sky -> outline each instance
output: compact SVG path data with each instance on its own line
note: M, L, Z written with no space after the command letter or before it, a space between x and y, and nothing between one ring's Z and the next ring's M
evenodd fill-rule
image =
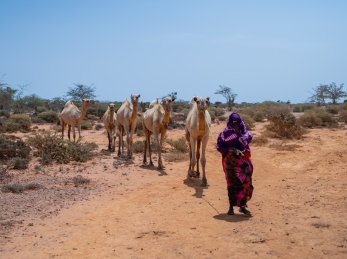
M93 85L96 89L97 100L121 101L133 94L141 94L140 101L147 102L177 91L177 99L189 100L195 95L210 97L211 102L225 102L225 98L215 93L221 85L231 88L237 95L236 102L289 101L293 103L305 102L314 88L320 85L335 82L338 86L347 82L347 1L296 0L288 1L221 1L217 0L133 1L53 0L49 1L0 0L0 81L14 88L26 85L25 95L35 94L42 98L62 97L75 84ZM347 91L347 85L342 89Z

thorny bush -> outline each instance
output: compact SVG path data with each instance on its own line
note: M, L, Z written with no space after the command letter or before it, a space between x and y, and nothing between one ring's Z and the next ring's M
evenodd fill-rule
M27 139L27 143L35 148L34 155L40 158L40 164L45 165L50 164L54 162L60 163L68 163L71 161L81 162L85 162L97 154L93 152L98 146L94 143L88 143L72 142L67 140L63 140L55 134L53 134L49 131L47 132L39 133L34 136Z

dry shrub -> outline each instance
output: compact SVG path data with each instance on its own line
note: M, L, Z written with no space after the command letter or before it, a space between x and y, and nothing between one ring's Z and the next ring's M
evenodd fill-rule
M20 140L14 141L10 139L8 139L0 135L0 158L1 160L5 160L10 159L15 157L26 158L30 158L30 153L31 149L29 145L27 145L24 141Z
M252 117L255 122L262 122L265 118L264 114L262 114L264 113L260 111L256 111Z
M57 112L53 111L45 111L40 113L39 113L37 117L40 119L41 119L47 122L54 123L58 121L58 116Z
M338 124L332 114L328 112L321 108L317 108L306 111L302 116L301 115L298 119L298 124L304 127L312 128L317 127L336 127Z
M17 132L15 131L29 132L30 130L31 124L31 120L29 116L25 114L14 114L10 116L10 118L5 123L5 130L8 132Z
M38 134L33 135L35 136L27 138L27 143L32 146L36 148L34 155L40 158L40 163L44 165L50 164L54 162L61 163L68 163L71 161L81 162L85 162L89 160L96 155L93 151L98 148L95 143L88 143L72 142L67 140L63 140L50 132L49 131Z
M247 130L251 130L254 129L255 125L255 122L249 115L245 114L239 114L242 119L244 122L246 126Z
M209 107L208 110L209 112L213 111L216 117L218 117L224 115L225 113L224 109L220 108L213 107Z
M51 128L50 129L54 132L61 132L62 131L62 127L59 125L53 125L49 127Z
M165 159L165 161L170 162L174 162L183 161L189 159L189 155L188 157L186 154L179 152L171 152L167 153L163 154L163 155Z
M136 131L139 130L143 130L142 117L137 117L136 122Z
M332 114L334 115L338 114L339 110L339 106L337 105L328 105L327 107L326 105L326 110L327 112Z
M347 123L347 110L341 110L338 115L338 118L340 122L342 122Z
M272 132L275 133L275 137L285 138L290 139L294 138L296 139L300 139L303 135L307 133L307 131L303 128L296 124L296 119L294 115L290 114L285 115L281 114L282 115L273 116L269 116L268 119L270 122L270 124L266 126L267 130Z
M294 144L287 144L285 145L282 141L281 143L277 143L269 145L269 147L280 151L292 151L296 150L296 149L301 147L300 145Z
M174 148L182 153L187 153L189 151L186 141L185 137L182 137L177 140L167 139L166 140L166 144L167 142L170 146L174 147Z
M238 109L238 113L246 114L251 117L253 117L255 113L255 107L246 107L244 108L240 108Z
M8 160L7 164L8 168L19 169L17 170L23 169L27 169L30 161L30 159L28 158L14 157L9 160Z
M5 185L2 187L1 191L5 193L11 192L12 193L22 193L23 191L30 190L35 190L43 188L43 186L39 184L35 183L28 183L30 184L23 185L19 184L15 184Z
M138 140L134 142L132 146L133 152L136 153L142 153L144 150L145 145L145 141L140 141Z
M105 127L101 124L99 123L94 126L95 130L99 130Z
M222 115L223 116L218 116L218 120L221 121L226 121L228 118L226 116Z
M0 166L0 182L5 182L3 181L8 180L13 177L13 175L9 173L8 172L6 167Z
M269 142L267 137L263 135L259 136L257 136L253 137L251 144L251 145L258 146L263 146L265 145L269 143L267 142Z
M90 183L90 179L80 176L82 175L78 175L74 177L73 176L72 180L75 185L75 187L80 186L78 185L88 184Z

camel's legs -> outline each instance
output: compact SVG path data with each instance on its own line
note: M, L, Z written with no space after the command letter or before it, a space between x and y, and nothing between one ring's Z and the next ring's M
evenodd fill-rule
M79 124L77 125L79 136L80 139L81 137L81 124ZM75 140L75 137L74 138Z
M209 186L209 185L207 181L205 170L206 161L206 157L205 154L208 141L209 136L208 138L208 136L206 137L202 140L202 153L201 160L203 174L201 187L202 186L204 187Z
M197 167L196 176L198 179L200 176L199 165L200 155L201 139L198 139L197 142L197 146L196 155L197 165L196 163Z
M130 128L130 133L129 138L130 136L129 143L130 156L132 159L133 153L132 147L133 143L133 135L136 127L136 123L134 122L135 123L131 123Z
M152 166L154 166L151 156L152 150L151 151L150 139L151 133L152 132L148 131L149 133L147 138L147 142L149 153L150 161L149 165Z
M127 149L127 155L130 159L131 157L131 152L130 147L131 149L130 142L130 135L129 128L126 126L124 126L124 129L126 133Z
M191 162L190 171L188 171L188 175L189 177L193 177L195 175L194 170L196 163L196 139L195 139L191 136L190 135L191 151Z
M158 148L157 146L158 152L158 168L159 170L164 168L161 155L162 151L162 147L166 131L165 133L165 131L164 129L161 133L160 142Z
M64 136L64 131L65 125L66 125L64 121L61 121L62 129L62 136L61 136L63 140Z
M119 128L119 136L118 151L118 156L120 156L123 152L124 151L123 148L123 128L121 125ZM121 150L121 146L122 148L122 153Z
M70 141L70 139L71 125L68 125L68 138Z
M107 132L108 140L109 141L108 146L108 150L112 150L111 149L112 138L111 133L109 128L106 128Z
M74 143L76 138L75 126L76 125L71 125L72 128Z

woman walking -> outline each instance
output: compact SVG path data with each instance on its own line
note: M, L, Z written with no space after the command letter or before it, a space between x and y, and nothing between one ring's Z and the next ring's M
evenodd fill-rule
M251 216L251 212L246 209L248 201L251 199L253 191L252 179L253 167L252 163L250 159L251 155L251 151L249 147L252 137L247 130L245 124L239 114L233 112L229 117L226 128L220 133L217 141L216 148L222 155L222 163L225 174L228 191L229 203L230 207L228 213L230 215L234 215L234 211L233 206L239 206L239 211L247 216Z

